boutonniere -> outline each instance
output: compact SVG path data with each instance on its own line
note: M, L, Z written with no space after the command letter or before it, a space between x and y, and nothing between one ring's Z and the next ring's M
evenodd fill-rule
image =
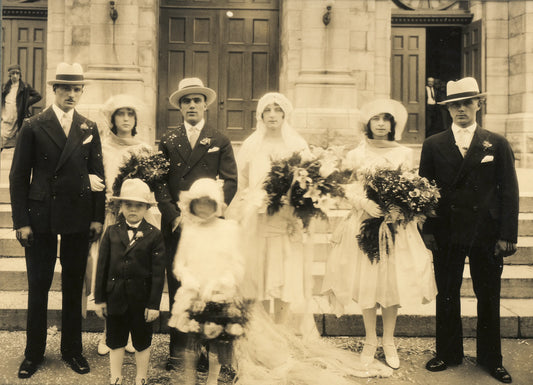
M130 243L130 245L134 243L136 241L143 237L143 235L144 235L142 231L137 231L135 234L135 235L132 239Z
M88 130L89 128L89 126L84 122L80 125L80 129L83 130Z
M482 144L484 151L485 151L491 148L492 146L492 142L491 144L488 140L484 140Z
M200 142L199 141L200 145L206 146L210 146L211 142L211 138L207 137L203 138Z

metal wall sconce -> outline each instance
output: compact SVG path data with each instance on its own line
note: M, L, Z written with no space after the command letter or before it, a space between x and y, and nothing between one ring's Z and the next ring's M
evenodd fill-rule
M322 20L325 26L328 26L331 20L331 11L332 7L333 6L329 5L326 7L327 11L324 14L322 18Z
M111 20L112 20L114 24L118 17L118 12L115 7L115 1L111 1L109 2L110 6L110 12L109 12Z

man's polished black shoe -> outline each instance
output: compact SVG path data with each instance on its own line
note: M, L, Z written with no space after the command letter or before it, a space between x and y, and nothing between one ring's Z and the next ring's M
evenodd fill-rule
M207 373L209 370L209 362L206 354L202 353L201 352L197 365L197 371L203 373Z
M90 368L88 363L86 359L80 354L79 355L71 356L63 356L62 359L69 365L72 370L80 374L85 374L90 372Z
M445 362L440 359L435 357L428 361L426 365L426 369L429 371L433 372L437 372L446 370L448 366Z
M21 364L18 371L18 377L22 379L29 378L35 373L38 368L38 366L42 363L42 359L37 361L32 361L26 358L25 358Z
M503 383L512 383L512 378L511 376L503 366L498 366L500 367L496 367L489 369L489 371L492 376L493 377L499 381Z

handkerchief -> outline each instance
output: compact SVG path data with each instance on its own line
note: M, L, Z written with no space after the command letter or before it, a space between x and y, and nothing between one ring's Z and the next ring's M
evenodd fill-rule
M494 160L494 156L492 155L487 155L481 160L481 164L482 163L492 162Z
M91 142L93 138L93 135L92 134L84 140L82 144L84 145Z
M207 150L209 151L206 152L210 153L211 152L215 152L220 150L220 148L216 146L213 147Z

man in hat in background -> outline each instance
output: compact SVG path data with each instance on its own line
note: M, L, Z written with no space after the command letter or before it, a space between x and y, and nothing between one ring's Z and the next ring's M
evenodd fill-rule
M220 179L223 181L224 199L226 204L230 203L237 190L237 169L233 151L230 140L205 120L205 113L209 105L213 103L216 98L215 91L204 86L202 81L197 78L185 78L180 81L177 91L170 95L169 102L181 111L184 122L175 129L170 130L163 135L159 144L159 148L170 162L170 170L166 182L161 184L156 188L155 195L162 218L161 229L164 237L167 257L167 278L169 294L170 309L172 309L175 294L180 284L173 275L172 270L173 261L179 239L181 215L177 204L180 192L188 190L197 179L204 178ZM170 329L170 356L166 368L171 371L176 368L177 358L181 356L186 343L186 334L181 333L175 329Z
M9 80L3 85L1 99L2 106L1 125L1 132L2 142L0 151L4 149L15 147L16 138L24 118L30 116L29 107L41 100L42 96L32 87L21 80L21 67L17 64L13 64L8 67Z
M57 234L61 235L59 258L62 266L62 320L61 351L62 359L75 371L81 374L90 372L90 368L82 353L81 323L82 289L88 252L89 242L98 238L104 218L105 191L93 192L95 181L104 178L100 138L96 124L79 114L75 109L83 92L85 82L81 65L61 63L57 66L55 79L49 81L55 95L54 103L41 113L24 121L17 140L10 176L10 191L13 221L17 238L25 250L28 284L27 340L24 360L20 366L18 376L23 379L32 376L44 358L47 332L47 313L48 293L52 282L57 255Z
M424 239L433 252L435 274L438 291L436 303L436 356L427 363L426 368L430 371L446 370L447 366L461 364L463 357L462 331L460 307L460 290L465 260L468 255L471 278L478 303L477 344L477 363L487 369L493 377L504 383L509 383L513 380L502 364L500 332L500 291L504 257L511 255L516 251L519 201L518 184L514 164L514 154L507 140L501 135L482 129L476 122L476 113L479 109L483 96L474 77L447 83L447 96L443 103L447 106L453 121L451 129L431 136L423 144L419 171L420 175L436 182L442 195L434 218L428 218L424 228Z

